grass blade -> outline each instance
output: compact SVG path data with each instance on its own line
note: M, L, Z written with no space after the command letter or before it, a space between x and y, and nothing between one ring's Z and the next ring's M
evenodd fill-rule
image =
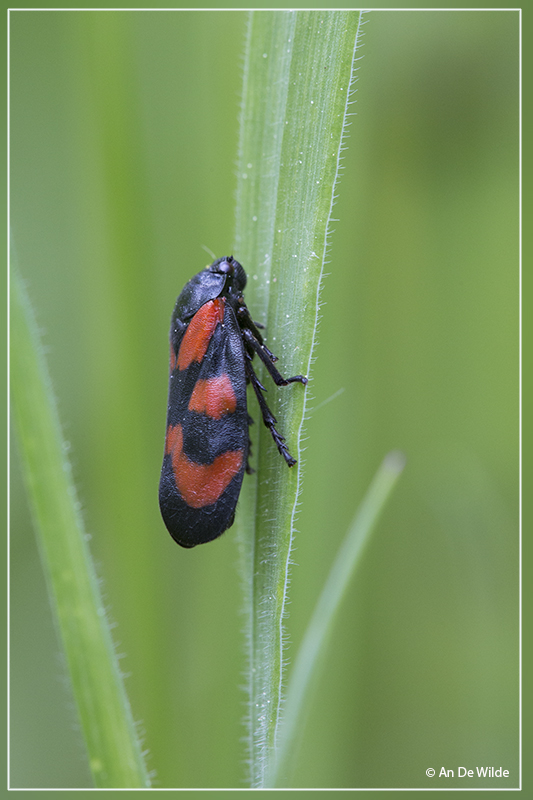
M276 353L283 375L309 374L317 323L319 293L348 106L352 90L354 57L361 20L360 11L255 11L250 14L245 61L238 167L236 255L249 272L247 295L254 318L266 324L268 346ZM253 787L263 787L274 753L282 699L283 657L283 629L296 505L301 478L300 440L305 408L305 392L298 384L268 394L268 400L299 466L286 469L265 427L257 424L253 438L253 453L258 455L256 481L248 481L241 504L241 545L245 575L248 649L250 781Z
M33 313L18 273L13 269L11 284L11 382L13 408L23 469L50 596L58 621L93 776L96 787L119 788L146 787L150 784L114 649L96 574L90 554L60 427L57 411Z
M271 784L276 785L283 772L283 768L289 761L304 706L312 681L316 676L327 639L332 629L335 616L360 560L365 547L404 467L405 461L403 454L391 451L384 459L370 486L338 552L315 608L297 655L288 685L274 773L271 777Z

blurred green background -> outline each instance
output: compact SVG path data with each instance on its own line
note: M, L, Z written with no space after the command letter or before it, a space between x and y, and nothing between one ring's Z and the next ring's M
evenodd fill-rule
M292 579L289 658L297 646L326 573L362 495L385 452L398 447L407 454L407 467L339 616L293 767L294 787L469 787L517 785L518 751L517 545L518 449L518 12L375 12L367 15L355 104L323 294L319 341L310 389L314 397L307 427L304 480ZM244 692L239 579L234 531L189 553L174 545L158 516L157 489L165 426L168 324L175 298L188 278L210 261L202 244L221 256L233 251L237 118L246 14L239 12L16 12L11 12L11 216L20 267L36 309L95 559L103 586L136 720L141 724L158 787L243 787ZM85 787L91 782L21 482L15 447L12 488L11 592L11 780L14 787ZM425 768L499 766L511 770L508 782L425 778Z

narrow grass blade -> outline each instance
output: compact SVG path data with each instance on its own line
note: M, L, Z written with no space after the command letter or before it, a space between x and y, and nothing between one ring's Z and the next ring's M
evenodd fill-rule
M44 355L31 307L18 273L14 269L11 280L11 383L13 408L23 469L50 595L58 621L93 776L96 787L119 788L148 787L150 783L114 649L96 574L89 550L61 431Z
M404 467L405 461L403 454L395 451L386 456L372 482L338 552L315 608L297 655L289 681L274 772L271 777L271 785L276 785L282 775L284 766L289 762L305 703L312 680L316 675L327 640L333 626L335 616L360 560L365 546L368 542L380 516Z
M248 272L247 300L255 319L266 324L267 344L279 358L279 367L284 375L309 374L318 318L318 300L349 103L353 87L354 57L361 21L360 11L255 11L250 14L246 48L238 165L236 255ZM305 393L302 385L294 384L268 393L268 401L298 465L289 470L278 453L266 428L258 423L252 434L255 477L245 488L240 508L241 542L245 580L248 642L249 738L250 783L255 787L262 787L273 756L282 699L283 657L283 620L286 609L290 559L297 499L301 481L301 436L305 407Z

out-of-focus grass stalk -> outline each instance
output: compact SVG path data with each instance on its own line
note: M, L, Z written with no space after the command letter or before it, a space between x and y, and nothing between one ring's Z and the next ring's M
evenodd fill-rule
M332 630L336 613L339 608L354 572L359 564L365 547L404 467L405 459L402 453L393 451L385 457L369 488L338 552L315 608L297 655L289 681L274 768L269 781L274 787L283 776L283 771L289 762L295 742L298 726L302 721L302 714L312 681L316 677L328 638Z
M129 788L150 786L138 737L116 657L96 574L89 550L63 439L49 376L32 309L17 271L13 269L11 281L11 373L12 403L23 470L50 595L58 621L95 785L100 788Z
M279 366L284 375L309 374L318 316L318 298L349 104L353 86L354 57L361 23L360 11L253 11L250 15L245 58L238 167L236 255L248 272L247 302L255 319L266 324L267 344L280 359ZM274 755L282 702L283 652L283 619L286 609L290 557L297 500L301 479L300 439L305 409L305 391L300 384L268 391L268 400L290 449L300 463L290 471L283 462L269 434L259 420L254 431L252 464L256 470L255 480L247 480L240 506L240 538L245 586L248 642L249 738L250 783L254 787L264 786Z

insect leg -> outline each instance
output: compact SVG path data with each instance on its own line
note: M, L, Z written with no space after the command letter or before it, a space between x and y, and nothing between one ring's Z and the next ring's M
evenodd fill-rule
M257 340L249 329L243 328L242 334L245 341L250 347L259 357L265 365L269 373L277 386L284 386L294 382L299 382L307 386L308 380L305 376L299 375L287 378L284 378L273 364L273 360L277 360L266 346L261 343Z
M250 460L252 444L250 436L248 436L248 453L245 471L248 474L254 474L255 470L250 466ZM253 418L248 414L248 426L254 424Z
M245 367L247 376L254 389L260 408L265 426L269 429L275 443L280 453L286 461L289 467L294 466L297 462L291 455L285 443L284 437L279 434L275 427L277 420L270 410L262 393L265 389L258 379L251 363L251 357L246 352L245 359Z

